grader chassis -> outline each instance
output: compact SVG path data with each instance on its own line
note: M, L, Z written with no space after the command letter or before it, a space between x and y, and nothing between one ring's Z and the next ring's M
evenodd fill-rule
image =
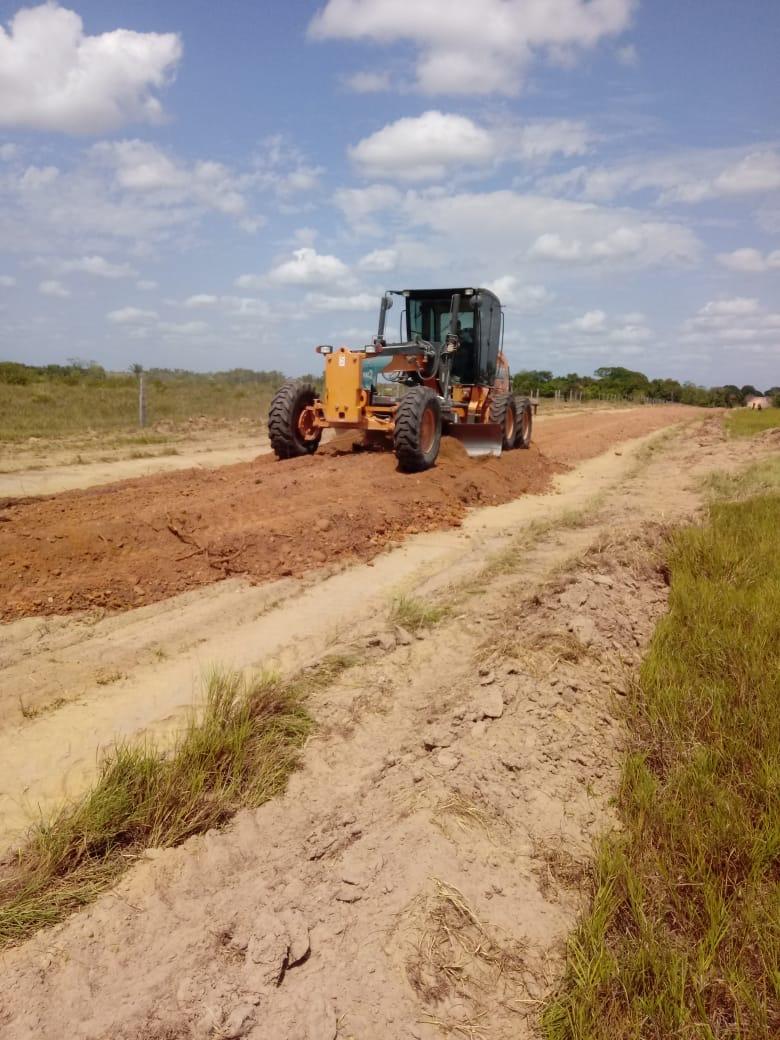
M325 358L324 389L321 398L313 386L294 380L286 382L273 398L269 415L269 432L272 449L281 460L316 452L324 429L362 431L367 442L394 448L401 471L418 472L435 465L442 434L459 438L470 455L500 454L502 450L530 447L533 417L530 400L512 395L509 368L502 352L503 316L498 298L486 288L391 290L382 297L378 331L371 343L357 350L321 345L315 349ZM388 342L384 332L394 295L403 301L400 342ZM397 398L381 393L376 382L378 376L402 390Z

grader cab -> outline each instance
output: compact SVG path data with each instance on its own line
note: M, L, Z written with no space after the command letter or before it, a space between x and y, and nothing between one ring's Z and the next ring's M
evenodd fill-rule
M273 398L269 415L269 432L272 448L281 460L316 452L324 429L362 431L367 441L394 449L401 471L418 472L433 466L438 456L442 434L459 438L470 455L500 455L503 450L530 447L533 415L530 400L512 395L509 369L502 352L503 315L498 297L485 288L389 291L382 296L377 334L368 345L356 350L323 344L315 349L324 357L324 389L320 396L312 385L293 380L284 384ZM400 302L399 340L393 343L387 338L388 314L397 298Z

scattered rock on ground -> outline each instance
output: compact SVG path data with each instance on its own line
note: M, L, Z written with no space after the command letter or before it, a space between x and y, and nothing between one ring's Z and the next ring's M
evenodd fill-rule
M478 705L478 710L479 718L483 719L487 718L494 719L500 718L503 714L504 706L502 694L500 688L493 688L482 693L479 698Z

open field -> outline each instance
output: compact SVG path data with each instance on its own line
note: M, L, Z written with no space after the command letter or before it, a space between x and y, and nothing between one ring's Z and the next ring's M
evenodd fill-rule
M0 867L0 920L4 942L19 943L36 924L89 904L2 955L0 1031L11 1040L66 1035L101 1040L226 1037L366 1038L376 1036L530 1038L539 1036L541 1016L566 971L566 947L591 889L593 847L633 797L621 776L622 754L652 739L633 692L643 655L658 655L652 632L667 610L667 537L672 526L700 517L711 495L771 489L780 447L772 431L750 438L725 437L719 416L682 407L572 415L539 424L535 450L473 464L445 453L435 471L410 478L397 473L389 456L344 454L336 443L320 457L278 466L266 457L209 472L183 472L5 505L0 531L8 619L0 631L0 793L6 849L20 841L23 851ZM217 662L225 675L245 673L249 690L286 689L311 732L303 749L293 728L293 772L264 798L241 785L264 766L244 758L240 741L222 758L209 709L192 716L204 674ZM154 738L143 764L113 745ZM23 842L23 827L39 811L58 820ZM121 790L123 814L101 811ZM750 461L759 464L746 485L737 475ZM231 824L199 834L239 809ZM121 584L131 571L142 594ZM646 662L642 682L659 670ZM58 810L66 795L78 808Z
M31 438L50 439L98 434L110 444L134 436L140 444L152 444L161 440L161 431L146 433L138 430L138 391L136 379L131 375L109 374L98 381L85 376L72 381L38 379L27 384L17 385L0 382L0 443L19 443ZM192 417L230 421L246 418L256 420L266 416L272 395L284 378L278 373L275 378L262 382L239 382L218 376L185 377L164 379L147 378L146 390L148 424L153 429L161 423L185 428Z
M753 410L745 408L736 410L727 416L727 427L730 433L735 436L752 436L763 431L780 427L780 408L773 408L762 410Z

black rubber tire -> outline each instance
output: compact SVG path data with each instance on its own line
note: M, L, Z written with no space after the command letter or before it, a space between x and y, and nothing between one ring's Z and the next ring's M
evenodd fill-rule
M528 449L531 444L533 429L533 407L530 400L525 397L519 397L515 399L517 414L517 433L515 443L516 448Z
M395 414L393 438L395 453L401 470L405 472L421 472L433 466L439 454L442 432L441 404L439 398L433 390L423 385L409 389L401 399ZM429 410L433 412L434 429L432 439L427 446L422 443L424 417Z
M517 443L518 417L515 399L511 393L499 393L492 398L490 410L490 421L501 426L503 431L502 442L502 450L507 451L515 447ZM512 428L508 436L506 430L507 412L511 412L513 419Z
M321 431L312 440L304 440L298 429L298 419L303 409L314 402L317 396L315 388L311 385L292 380L283 384L274 396L270 407L268 425L269 437L272 448L279 459L287 459L312 454L316 451L320 443Z

